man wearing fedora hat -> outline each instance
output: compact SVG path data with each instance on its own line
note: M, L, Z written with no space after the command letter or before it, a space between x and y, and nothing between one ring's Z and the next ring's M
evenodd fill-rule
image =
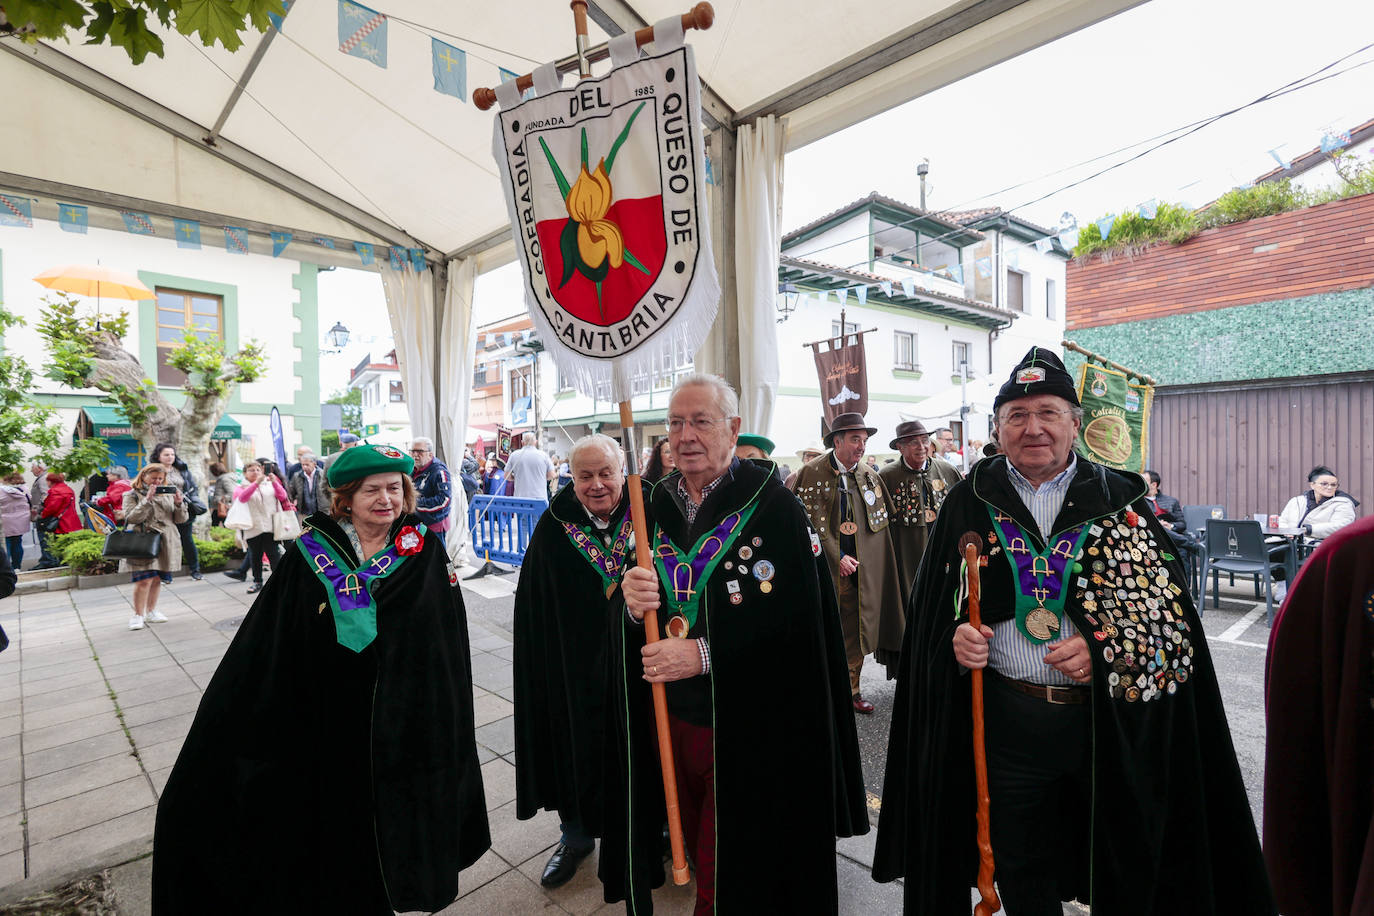
M885 466L879 471L893 504L893 521L890 529L898 565L904 610L925 548L928 530L933 527L940 507L952 486L963 477L948 461L932 460L928 431L918 419L899 423L890 446L900 453L899 459ZM895 664L897 659L876 658L881 663Z
M843 413L836 417L824 439L830 451L802 466L793 487L820 539L835 584L844 634L854 710L865 715L874 712L873 704L861 697L860 674L865 656L874 651L894 661L900 656L904 620L898 562L888 532L892 514L891 501L879 473L862 462L868 437L878 432L858 413Z

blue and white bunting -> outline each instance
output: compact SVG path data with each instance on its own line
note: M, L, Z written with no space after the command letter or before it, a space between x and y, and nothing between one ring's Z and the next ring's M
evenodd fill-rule
M338 36L340 52L367 60L384 69L387 65L387 16L350 0L338 0Z
M402 250L392 246L389 250L389 259L391 268L398 271L403 270L406 262L402 258Z
M715 180L713 170L712 161L709 155L704 157L705 165L705 180L708 185L715 186Z
M849 288L838 288L833 291L839 303L842 307L846 305L849 294Z
M82 234L86 234L88 227L88 210L87 206L65 203L58 203L59 215L59 226L64 231Z
M1336 131L1330 130L1323 134L1320 143L1320 149L1322 153L1329 153L1334 152L1350 144L1352 139L1349 131L1342 130Z
M432 66L435 91L453 96L464 102L467 102L466 55L463 50L432 37Z
M194 220L174 219L174 234L178 248L191 249L201 249L200 223Z
M1043 237L1036 240L1034 244L1036 251L1042 254L1047 253L1052 246L1052 240L1048 237Z
M362 266L370 266L374 261L374 247L371 243L354 242L354 247L360 258Z
M1281 169L1286 170L1291 169L1291 162L1279 155L1278 151L1279 147L1277 147L1267 151L1272 158L1274 159Z
M1152 220L1156 218L1158 209L1158 203L1156 199L1152 199L1139 205L1138 211L1140 216L1147 220Z
M1096 225L1103 240L1107 240L1117 218L1114 213L1096 221Z
M868 286L866 285L860 285L853 288L856 297L860 305L865 305L867 300Z
M149 214L131 211L119 210L127 231L132 234L143 235L153 235L155 230Z
M914 278L908 277L904 277L899 280L904 295L907 297L913 297L915 290L915 283Z
M293 239L293 234L289 232L279 231L275 231L271 233L271 237L273 248L273 257L279 257Z
M248 254L248 232L246 228L226 226L224 227L225 245L226 252L244 255Z
M956 283L963 284L964 280L964 269L962 263L951 265L949 269L952 278Z
M410 264L412 268L417 274L426 269L426 262L423 248L409 248L409 254Z
M983 278L988 278L992 276L992 265L989 257L978 258L975 264L979 276Z
M33 228L32 211L32 199L22 197L0 194L0 226Z
M321 236L315 236L312 240L315 245L332 250L336 248L334 240L330 238Z
M1077 245L1080 230L1077 227L1063 232L1058 237L1062 246L1071 252Z
M891 297L893 289L892 282L890 281L881 281L878 285L883 294L888 297Z

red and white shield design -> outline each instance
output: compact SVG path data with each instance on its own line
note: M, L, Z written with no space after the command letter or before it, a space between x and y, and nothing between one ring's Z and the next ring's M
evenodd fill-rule
M692 307L691 289L700 276L709 273L709 287L717 287L705 232L704 183L697 78L690 48L684 46L616 69L602 77L531 99L498 114L494 143L525 272L531 314L543 334L582 359L610 360L631 354Z

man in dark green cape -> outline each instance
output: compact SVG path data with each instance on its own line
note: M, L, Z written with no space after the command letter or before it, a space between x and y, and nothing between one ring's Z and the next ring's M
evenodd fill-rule
M621 617L612 651L617 690L617 766L608 772L607 796L624 806L606 824L600 870L608 902L627 898L627 913L651 913L650 888L662 881L661 830L663 815L655 733L649 710L650 683L665 683L684 834L697 881L697 914L832 913L837 911L835 837L866 833L868 821L838 613L818 539L791 493L776 480L771 462L735 459L733 452L740 422L735 393L715 376L691 375L681 381L670 399L667 424L677 471L655 484L650 500L655 571L630 568L623 583L631 613ZM658 605L662 640L646 645L641 615Z
M873 876L881 882L904 876L906 914L967 913L978 864L969 668L983 669L991 834L999 893L1008 916L1062 916L1061 901L1076 898L1108 916L1178 916L1184 914L1271 916L1276 912L1205 638L1171 541L1146 506L1142 478L1096 465L1072 452L1081 414L1071 379L1056 355L1037 346L1017 365L994 404L1001 455L983 461L950 492L936 520L912 595L893 715ZM982 629L968 625L962 544L974 543L987 565L980 565Z

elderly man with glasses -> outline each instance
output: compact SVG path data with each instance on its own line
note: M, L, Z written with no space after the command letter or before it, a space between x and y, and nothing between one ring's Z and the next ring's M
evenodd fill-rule
M416 492L416 514L429 530L437 535L442 542L446 542L446 533L450 525L450 513L452 506L452 481L450 473L444 462L434 457L432 439L425 437L416 437L412 442L410 453L416 464L411 476Z
M649 501L654 569L628 569L623 582L627 611L612 632L615 721L621 744L605 795L623 807L607 817L599 868L607 902L630 898L629 912L646 912L649 889L662 883L661 832L664 816L656 742L649 708L651 683L665 683L678 796L688 854L696 871L696 913L732 912L837 913L836 837L866 833L868 821L838 613L818 538L797 502L766 465L734 457L740 423L736 393L716 376L693 374L680 380L670 399L667 421L676 470L654 484ZM642 617L657 607L661 640L647 644Z
M881 882L904 876L906 912L966 913L977 869L970 669L983 669L992 849L1000 898L1009 916L1061 916L1061 900L1078 899L1097 912L1143 916L1185 913L1276 913L1205 636L1172 542L1148 506L1141 476L1105 468L1073 453L1082 413L1072 381L1056 353L1033 346L993 402L997 437L1004 454L981 461L968 478L954 486L938 514L908 609L907 639L897 686L873 874ZM971 542L979 553L982 627L969 624L963 547Z

